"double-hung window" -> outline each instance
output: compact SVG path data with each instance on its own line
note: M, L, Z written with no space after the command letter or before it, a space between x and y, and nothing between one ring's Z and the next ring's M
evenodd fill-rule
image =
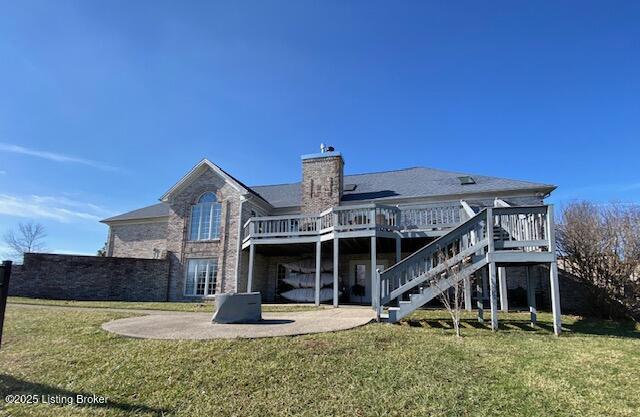
M200 240L211 240L219 238L220 230L221 205L217 200L215 193L211 192L207 192L201 196L197 203L192 206L189 239L193 241Z
M198 296L207 296L215 294L217 275L217 259L189 259L187 265L187 272L185 290L185 295Z

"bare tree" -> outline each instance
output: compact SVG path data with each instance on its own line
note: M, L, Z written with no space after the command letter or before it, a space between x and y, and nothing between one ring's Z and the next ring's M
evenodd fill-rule
M463 310L464 294L464 285L460 270L462 266L462 262L454 263L452 259L456 252L446 251L450 253L449 257L440 251L437 257L439 260L438 264L442 264L444 268L443 272L430 283L439 291L438 297L452 319L454 329L457 337L461 337L461 315Z
M9 231L4 236L4 241L13 253L11 254L20 259L25 253L41 251L45 249L44 239L46 235L44 227L42 224L31 222L26 223L19 223L17 231Z
M611 317L623 313L636 318L640 317L640 206L615 204L597 205L587 202L577 202L569 205L563 210L562 219L557 228L557 242L562 267L582 282L591 290L595 305L598 311Z
M106 257L107 255L107 243L105 242L101 248L96 252L96 256L102 257Z

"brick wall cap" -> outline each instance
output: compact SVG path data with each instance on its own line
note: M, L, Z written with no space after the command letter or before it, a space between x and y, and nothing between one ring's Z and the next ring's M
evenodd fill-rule
M342 158L341 153L339 152L334 151L332 152L318 153L302 155L301 158L303 161L311 159L327 158L332 157L337 157Z

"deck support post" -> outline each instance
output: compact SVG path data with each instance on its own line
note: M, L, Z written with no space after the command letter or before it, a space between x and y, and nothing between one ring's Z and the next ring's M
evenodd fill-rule
M321 242L319 239L316 243L316 248L315 279L315 305L318 306L320 305L320 285L321 263Z
M463 279L464 301L465 310L468 311L472 311L472 293L471 278L472 277L468 276Z
M376 236L371 236L371 257L370 261L371 283L372 291L371 289L372 302L372 306L377 308L378 304L379 296L379 289L377 284L377 261L376 240Z
M249 256L248 275L247 288L247 292L252 292L253 276L254 268L255 246L252 242L249 247Z
M530 270L531 266L526 266L527 295L528 302L530 314L530 320L532 326L536 324L537 320L537 312L535 294L535 282Z
M491 260L488 264L489 296L490 294L491 323L491 327L493 331L498 331L498 313L497 300L496 263ZM488 207L486 210L486 234L488 242L487 252L486 254L489 261L489 256L495 251L494 232L495 219L494 217L492 208Z
M552 262L550 265L550 286L551 292L552 310L554 330L555 335L558 336L560 335L562 330L561 323L561 318L560 299L558 277L558 273L557 262Z
M506 267L499 267L498 270L499 293L500 299L500 310L507 313L509 309L508 304L508 294L506 274Z
M497 297L496 266L494 262L490 262L488 267L489 275L490 298L491 318L491 327L493 331L498 331L498 316Z
M551 262L549 267L550 273L550 284L554 332L556 336L560 335L562 330L561 323L561 315L560 298L558 278L558 274L557 259ZM547 207L547 219L546 230L549 241L549 251L554 253L554 260L556 251L555 228L553 204Z
M333 307L338 307L338 303L339 293L338 289L339 267L339 238L335 237L333 241Z
M476 272L476 282L477 302L478 318L478 322L484 324L484 316L483 312L484 308L484 297L483 284L485 281L485 272L484 268Z
M401 261L401 239L400 237L396 237L395 242L395 262L397 263Z

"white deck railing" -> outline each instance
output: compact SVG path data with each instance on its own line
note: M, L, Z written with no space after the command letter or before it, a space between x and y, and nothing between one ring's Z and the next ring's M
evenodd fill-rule
M348 206L340 206L328 209L318 215L299 215L256 217L251 218L244 224L243 233L243 239L256 238L282 238L315 235L327 233L332 231L341 232L353 232L371 230L385 231L422 230L443 230L455 227L468 218L460 203L435 204L404 206L400 207L376 204L368 204Z
M550 206L543 205L539 206L527 206L497 207L485 209L453 228L445 235L435 240L396 264L379 273L378 291L379 305L384 305L408 292L443 271L442 260L447 260L449 266L461 263L468 257L476 253L491 252L554 252L554 247L549 229L553 224ZM492 226L488 230L487 223Z

